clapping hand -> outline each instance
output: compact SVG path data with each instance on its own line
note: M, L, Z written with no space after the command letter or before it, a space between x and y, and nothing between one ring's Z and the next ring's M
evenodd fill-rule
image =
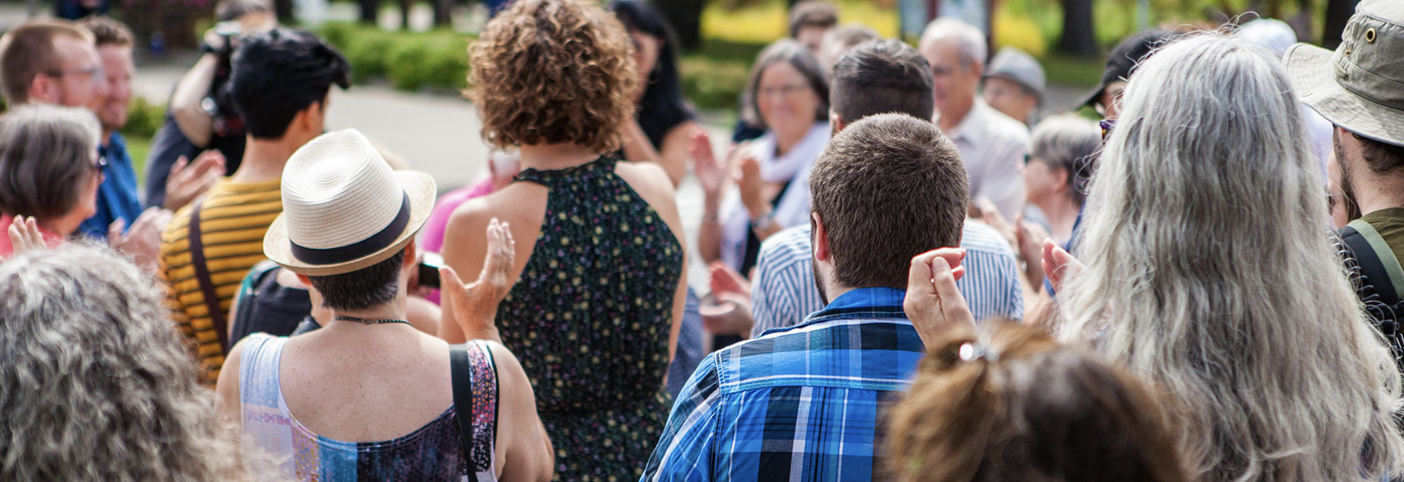
M167 225L171 222L173 215L170 211L153 207L147 209L134 221L130 230L126 230L124 221L118 219L109 226L108 240L111 247L115 250L130 257L134 263L149 273L154 273L158 265L157 261L161 244L161 235Z
M1063 248L1057 246L1051 239L1044 239L1043 246L1042 266L1045 274L1054 291L1061 291L1067 280L1080 274L1086 267Z
M716 157L709 138L704 129L697 128L692 134L692 142L690 150L694 160L694 172L705 193L712 195L719 193L727 175L728 167L724 162Z
M478 279L472 283L464 283L450 267L444 266L440 271L444 306L453 311L455 319L468 339L482 339L501 342L495 323L495 318L499 306L512 287L512 270L515 265L515 244L508 224L493 217L487 229L488 245L485 263Z
M225 158L218 150L207 150L200 154L193 163L188 161L184 156L180 157L172 167L166 183L166 197L163 205L167 210L175 211L194 201L210 189L225 173Z
M913 324L922 340L928 347L935 346L943 340L959 334L973 333L975 321L963 297L957 289L956 281L964 275L964 268L960 265L965 255L965 250L957 248L941 248L916 256L911 263L907 292L904 303L904 310Z
M47 245L34 217L15 216L7 231L12 247L11 257L30 251L47 248Z

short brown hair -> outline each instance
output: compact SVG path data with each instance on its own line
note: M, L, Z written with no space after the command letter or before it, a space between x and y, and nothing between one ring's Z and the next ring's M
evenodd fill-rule
M74 208L93 171L92 163L96 156L100 132L99 124L93 113L85 109L38 104L26 104L12 109L0 118L0 213L34 216L42 222L63 216Z
M80 25L84 27L92 33L97 47L101 47L110 45L122 47L131 47L135 45L135 39L131 30L121 22L106 16L90 16L80 21Z
M833 110L846 122L852 122L874 114L895 112L907 114L920 119L931 119L934 113L933 94L933 79L929 65L923 56L910 46L897 40L881 40L862 44L845 54L834 67L831 103Z
M624 28L614 16L593 3L579 0L519 0L488 23L481 37L470 49L471 66L467 96L477 105L483 122L482 136L489 143L499 147L547 144L576 144L602 153L617 150L622 143L617 129L622 123L632 121L635 107L631 95L636 84L631 42Z
M68 37L93 42L92 33L71 22L60 20L33 20L25 23L7 32L0 40L0 95L4 96L8 104L12 106L28 102L28 92L35 77L49 70L57 69L60 60L54 45L54 40L59 37Z
M933 346L921 363L912 386L887 415L887 469L893 480L901 482L928 481L1073 481L1104 482L1118 481L1183 482L1188 480L1177 449L1155 397L1145 384L1084 348L1060 346L1039 328L998 321L985 322L978 337L958 337Z
M797 37L800 31L807 27L816 27L828 29L838 25L838 9L830 2L819 0L804 0L794 5L791 10L789 20L790 34L792 38Z
M839 283L849 287L879 287L906 288L911 258L929 250L959 245L968 201L968 180L955 145L928 120L920 120L904 114L879 114L852 123L832 139L814 165L810 180L813 210L822 221L833 256L834 271Z

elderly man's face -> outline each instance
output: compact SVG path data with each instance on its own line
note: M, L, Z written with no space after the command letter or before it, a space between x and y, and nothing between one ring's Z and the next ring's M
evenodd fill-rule
M976 94L980 76L979 68L975 65L961 65L959 48L955 39L946 38L932 41L923 47L922 54L930 64L933 76L933 97L935 110L943 116L953 112L962 112L969 108Z
M96 49L92 44L84 40L60 35L54 39L54 46L60 61L56 69L40 73L57 80L57 88L52 99L46 100L60 105L70 107L83 107L96 111L107 95L107 83L102 70L102 64Z
M1037 105L1037 98L1032 95L1019 84L1002 77L990 77L985 80L983 95L986 102L995 109L1023 123L1028 124Z

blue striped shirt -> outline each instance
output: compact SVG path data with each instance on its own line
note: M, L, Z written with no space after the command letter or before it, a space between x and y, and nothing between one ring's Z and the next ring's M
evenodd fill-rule
M815 284L812 271L811 227L805 225L785 230L770 237L763 243L757 263L757 272L752 288L752 312L755 322L751 337L758 337L767 330L795 325L807 316L823 308L823 301ZM1017 259L1007 241L993 229L983 223L971 221L964 224L961 246L967 253L963 263L965 274L956 284L976 319L1001 318L1020 321L1023 317L1024 301Z
M889 288L863 288L849 291L798 325L722 349L704 359L677 399L660 441L647 464L641 481L866 481L875 478L882 407L910 385L910 376L924 353L924 345L902 310L903 291Z

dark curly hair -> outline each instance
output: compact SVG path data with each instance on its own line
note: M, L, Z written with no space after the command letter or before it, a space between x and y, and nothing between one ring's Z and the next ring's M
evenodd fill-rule
M636 85L631 43L625 29L614 16L595 4L579 0L519 0L489 23L479 40L470 49L471 67L467 97L477 105L483 122L483 137L489 143L500 147L548 144L576 144L602 153L617 150L622 143L618 131L620 123L632 120L635 107L630 95Z

